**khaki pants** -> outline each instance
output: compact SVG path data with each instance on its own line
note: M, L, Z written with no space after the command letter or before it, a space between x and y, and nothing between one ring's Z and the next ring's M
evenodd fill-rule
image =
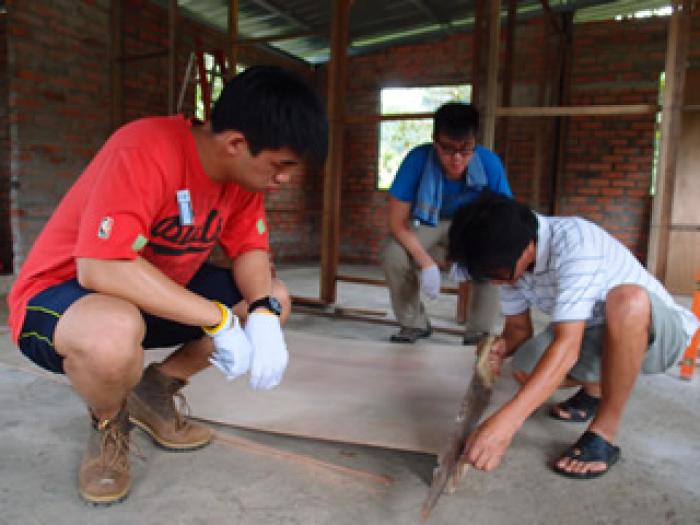
M428 324L428 318L420 298L419 270L405 248L396 241L393 236L389 236L382 251L382 265L389 290L393 311L401 326L425 329ZM472 330L495 333L498 328L500 305L497 286L491 284L473 282L472 286L466 330ZM436 227L431 227L420 224L412 227L422 246L429 251L436 247L447 248L450 221L440 221Z

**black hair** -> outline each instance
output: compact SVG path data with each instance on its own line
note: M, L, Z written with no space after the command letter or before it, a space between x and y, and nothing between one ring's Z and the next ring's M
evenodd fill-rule
M478 197L474 201L459 208L452 221L449 231L448 255L450 260L464 267L474 280L488 280L496 277L498 271L512 270L525 249L531 241L537 242L537 232L538 222L535 214L529 207L503 195L487 192Z
M441 135L456 139L462 139L468 136L476 134L479 124L479 114L472 104L468 104L457 102L449 102L439 107L434 116L433 136L436 138Z
M324 106L317 94L303 79L294 73L276 66L252 66L228 81L216 102L211 113L211 129L216 133L228 130L236 130L244 134L252 155L257 155L262 149L277 149L288 147L314 168L320 167L325 161L328 144L328 123Z

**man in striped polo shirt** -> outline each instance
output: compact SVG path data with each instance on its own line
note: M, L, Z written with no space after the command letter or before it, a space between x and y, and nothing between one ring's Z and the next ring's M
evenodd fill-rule
M527 418L560 387L580 386L579 394L552 409L551 416L572 421L592 420L581 438L553 464L556 473L575 478L594 478L603 474L619 459L620 449L613 445L624 408L639 373L662 373L675 364L699 325L695 315L677 304L663 287L622 244L598 226L578 217L546 217L535 213L525 205L499 195L489 194L460 209L454 219L449 234L449 256L474 279L500 284L501 308L506 320L503 331L491 349L490 365L497 374L505 358L513 356L514 376L522 386L515 396L478 427L468 440L464 452L469 462L478 469L491 470L498 466L515 433ZM534 336L530 314L533 305L551 316L551 324L541 333Z

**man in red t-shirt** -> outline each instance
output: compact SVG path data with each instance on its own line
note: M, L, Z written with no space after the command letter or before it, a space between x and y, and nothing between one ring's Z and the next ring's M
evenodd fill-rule
M64 197L33 246L8 297L12 335L22 352L39 366L66 375L88 407L94 427L79 469L79 493L88 501L105 504L125 498L130 488L128 455L129 420L147 432L162 448L189 451L210 443L211 430L182 418L172 399L192 375L213 363L231 379L249 372L250 387L265 390L279 385L289 358L280 325L291 308L284 286L272 279L262 191L287 183L295 172L324 163L327 146L327 123L322 103L308 85L295 75L276 67L255 66L229 81L213 108L211 121L196 127L181 116L146 118L127 124L112 135ZM143 369L143 348L179 346L166 360ZM217 243L232 261L231 271L208 264L207 257ZM243 328L239 315L247 317Z

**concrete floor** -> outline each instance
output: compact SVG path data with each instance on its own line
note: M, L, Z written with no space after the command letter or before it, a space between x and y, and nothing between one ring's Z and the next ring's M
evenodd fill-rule
M123 503L99 509L81 502L75 489L76 470L89 425L83 404L60 377L46 375L20 356L3 329L0 333L0 477L0 524L226 524L417 524L435 459L431 456L277 436L218 427L220 431L325 461L392 477L393 485L385 486L316 467L306 466L217 443L195 453L168 453L157 448L137 430L131 434L145 459L132 458L133 487L130 497ZM528 420L514 440L500 468L492 473L470 471L455 494L441 498L429 522L433 523L544 524L700 524L700 378L686 383L669 374L640 377L626 414L618 442L622 448L622 460L604 478L585 482L565 479L550 472L547 465L584 430L584 426L550 420L542 408ZM394 327L295 314L288 325L292 329L362 340L386 339ZM385 288L340 284L338 303L357 308L388 309L388 300ZM303 269L281 268L280 273L295 294L317 295L316 272ZM436 323L453 327L454 297L444 298L428 307ZM433 339L459 345L456 336L439 334ZM357 268L356 273L377 274L375 269Z

